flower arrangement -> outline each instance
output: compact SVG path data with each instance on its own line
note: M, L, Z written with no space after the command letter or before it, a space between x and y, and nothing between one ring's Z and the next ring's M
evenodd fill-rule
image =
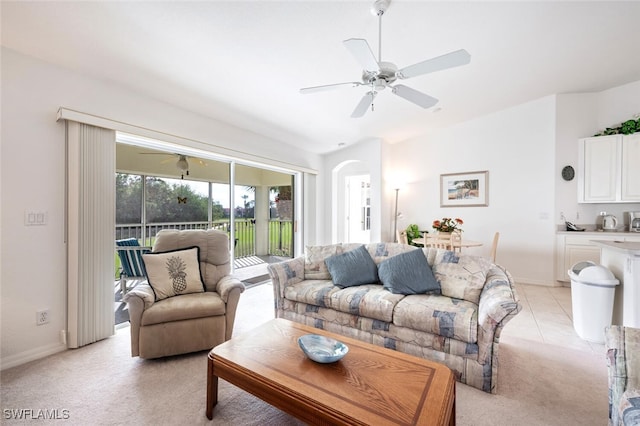
M432 226L435 229L440 232L452 232L456 230L463 231L458 227L464 223L462 219L458 218L452 219L454 218L446 218L446 217L441 220L434 220Z

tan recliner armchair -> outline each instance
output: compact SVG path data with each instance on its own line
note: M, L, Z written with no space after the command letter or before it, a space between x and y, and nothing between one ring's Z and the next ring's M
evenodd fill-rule
M155 358L210 349L230 339L232 335L237 306L244 286L239 280L230 275L230 264L229 241L227 234L216 230L162 230L157 235L152 252L164 252L198 246L200 271L206 292L183 294L156 301L153 289L147 283L138 285L124 296L130 314L131 354L143 358Z

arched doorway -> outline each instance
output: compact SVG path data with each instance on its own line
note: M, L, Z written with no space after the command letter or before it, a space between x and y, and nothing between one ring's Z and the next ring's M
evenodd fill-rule
M371 216L372 212L371 205L371 179L368 165L362 161L350 160L337 165L332 171L332 242L352 242L369 243L371 239Z

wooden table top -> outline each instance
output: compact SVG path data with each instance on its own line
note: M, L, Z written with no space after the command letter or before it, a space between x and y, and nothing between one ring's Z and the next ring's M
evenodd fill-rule
M211 350L209 358L213 365L213 375L226 380L300 419L311 424L424 425L455 424L455 382L451 370L444 365L283 319L274 319L249 332L237 336ZM299 347L296 339L305 334L321 334L341 341L350 347L347 355L337 363L325 364L317 363L307 358Z
M478 241L468 240L462 239L462 241L454 241L453 244L454 247L478 247L483 245L483 243ZM425 245L425 238L416 238L411 240L413 243Z

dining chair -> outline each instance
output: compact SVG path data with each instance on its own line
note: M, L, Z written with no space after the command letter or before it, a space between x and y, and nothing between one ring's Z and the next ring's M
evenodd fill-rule
M396 233L397 242L401 244L409 245L408 244L408 239L406 230L397 230Z
M461 253L462 249L462 232L458 230L456 230L451 233L451 248L450 250Z
M490 254L490 258L493 264L496 261L497 247L498 242L500 233L499 232L495 232L491 248Z
M426 233L422 236L424 236L425 243L425 247L441 249L452 250L452 242L453 234L449 234L437 233L430 236Z

